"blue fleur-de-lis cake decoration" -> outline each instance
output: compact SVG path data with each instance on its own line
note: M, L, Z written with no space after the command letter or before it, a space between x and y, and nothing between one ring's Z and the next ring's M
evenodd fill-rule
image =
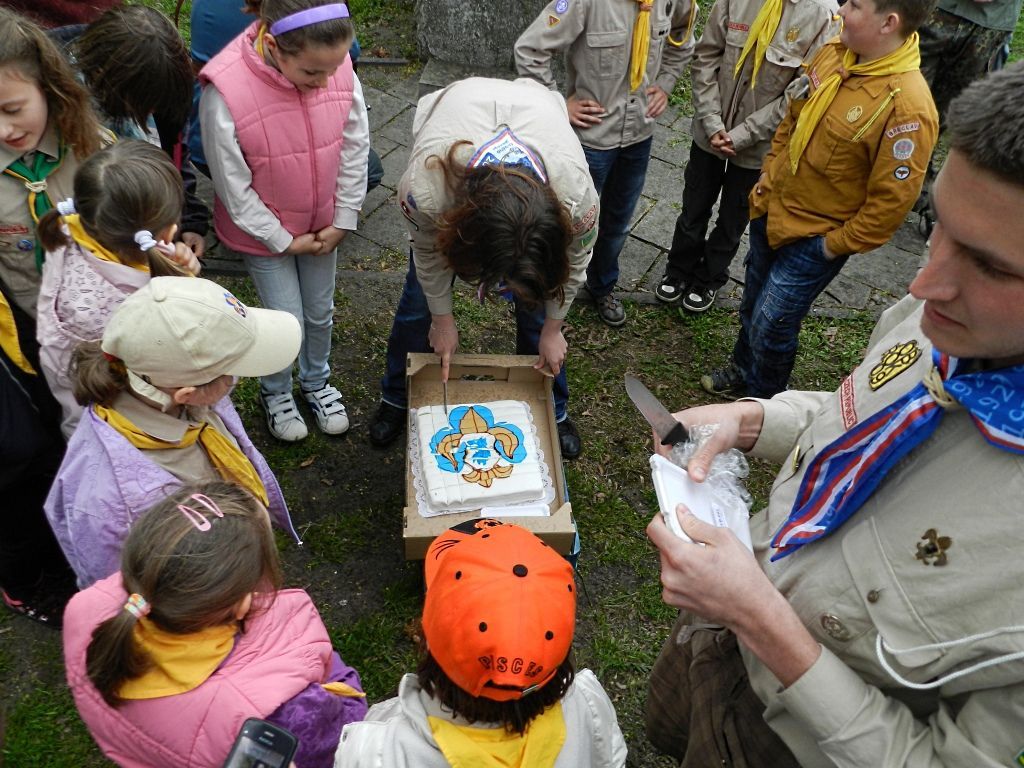
M520 463L527 455L522 431L514 425L502 422L496 422L490 408L480 405L454 407L449 414L447 426L435 433L430 441L430 448L442 471L461 474L466 481L479 484L483 487L490 487L495 479L511 476L514 465Z

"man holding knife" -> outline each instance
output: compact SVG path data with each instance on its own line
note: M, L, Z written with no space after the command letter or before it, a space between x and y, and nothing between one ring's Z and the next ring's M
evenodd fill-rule
M481 303L490 297L513 302L517 324L516 353L540 356L535 367L554 375L554 404L562 456L575 459L581 448L578 433L567 412L568 390L564 367L567 345L560 328L585 274L597 232L598 202L584 153L570 125L564 99L534 81L469 78L419 100L413 127L414 138L409 164L398 186L398 202L406 221L411 244L410 266L389 339L381 402L369 432L373 445L388 445L405 429L407 353L434 351L441 357L443 381L447 380L450 359L458 347L458 330L452 309L452 288L456 276L475 286Z

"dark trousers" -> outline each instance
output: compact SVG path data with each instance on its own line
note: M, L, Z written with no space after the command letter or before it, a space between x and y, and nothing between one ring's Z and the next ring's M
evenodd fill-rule
M769 246L767 235L767 217L760 217L750 223L750 246L746 260L745 283L740 311L741 329L733 351L733 362L742 373L750 396L768 398L786 389L795 360L801 324L816 298L839 272L846 261L846 257L829 260L824 257L822 236L804 238L774 249Z
M656 748L680 761L681 768L703 768L728 765L732 768L797 768L797 762L787 747L763 720L764 706L753 690L733 632L720 628L693 626L694 617L684 612L673 627L651 672L645 714L647 737Z
M749 220L748 196L760 174L760 170L743 168L702 149L692 142L689 157L684 173L683 208L676 221L672 244L668 257L665 275L692 288L716 291L728 282L728 269L736 253ZM721 196L717 218L711 233L707 233L714 205Z

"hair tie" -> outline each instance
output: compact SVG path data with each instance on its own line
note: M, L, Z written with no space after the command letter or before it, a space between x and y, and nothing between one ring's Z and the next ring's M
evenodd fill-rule
M141 595L137 593L132 593L124 605L124 609L137 618L140 619L146 616L150 613L151 607L148 601Z
M333 3L305 9L286 16L271 24L269 30L272 35L279 35L296 29L325 21L338 19L349 18L350 14L347 5L343 3Z
M61 216L69 216L77 213L73 198L70 197L57 203L56 208L58 212Z
M148 230L139 230L134 235L134 239L142 251L147 251L155 247L159 244L154 238L152 233Z

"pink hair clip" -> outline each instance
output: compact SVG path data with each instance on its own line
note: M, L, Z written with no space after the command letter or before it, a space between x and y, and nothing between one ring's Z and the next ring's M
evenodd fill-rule
M199 531L208 531L212 527L209 519L196 509L184 504L179 504L177 508ZM197 502L219 518L223 518L224 514L220 509L207 495L195 493L188 498Z

